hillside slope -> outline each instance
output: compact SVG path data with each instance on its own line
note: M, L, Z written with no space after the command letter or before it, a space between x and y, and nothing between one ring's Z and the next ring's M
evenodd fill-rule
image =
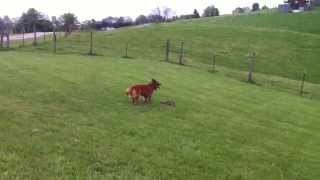
M126 28L111 32L98 32L94 34L94 43L93 41L94 52L100 55L119 57L123 56L125 52L126 43L128 43L128 52L130 57L137 58L147 58L158 61L165 59L165 44L167 39L171 39L171 61L177 61L181 41L184 41L185 58L187 64L211 64L213 54L217 55L216 60L216 65L243 71L247 71L249 58L253 52L257 52L255 71L265 74L279 76L297 80L300 80L303 72L307 72L307 81L314 83L320 83L320 64L319 60L320 54L320 25L318 20L320 16L319 10L299 14L277 14L279 13L251 16L229 16L180 21L171 23L156 24L142 28L135 27L131 28ZM90 33L75 33L70 37L66 39L60 39L58 42L58 53L64 54L65 53L84 54L89 52ZM39 50L52 52L52 43L48 42L42 46L25 48L25 50Z
M319 19L320 15L320 8L313 9L315 10L302 13L288 13L290 14L282 13L276 13L268 14L254 15L234 16L230 16L226 18L217 18L211 21L221 24L227 24L225 25L231 24L237 26L246 26L255 27L259 28L272 29L276 31L285 31L298 33L315 34L320 35L320 23Z

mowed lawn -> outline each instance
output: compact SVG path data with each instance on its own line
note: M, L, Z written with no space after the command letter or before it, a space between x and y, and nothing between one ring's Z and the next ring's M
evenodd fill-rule
M234 80L217 73L212 74L201 70L145 59L130 59L68 55L59 55L13 52L1 52L0 65L0 179L187 179L278 179L297 180L308 179L312 180L320 178L320 102ZM152 104L132 106L124 95L124 91L130 84L148 82L152 77L162 82L162 87L154 96ZM177 107L167 107L160 105L160 101L175 100Z
M134 58L139 58L148 59L152 61L165 60L165 47L167 38L171 40L171 54L170 61L177 62L182 40L184 43L185 63L189 65L198 64L203 64L209 66L212 62L212 56L216 55L216 65L243 71L247 71L250 57L254 51L256 55L255 71L263 74L279 76L296 80L301 80L303 72L307 72L307 81L318 84L320 83L320 65L319 61L320 53L320 9L314 11L298 14L275 13L262 15L240 16L227 16L195 19L191 20L184 20L168 23L151 24L144 27L134 27L124 28L110 32L94 32L93 39L93 51L99 55L114 57L120 57L124 55L127 42L128 44L128 55ZM89 52L90 42L90 32L77 32L66 38L59 38L57 44L57 54L85 54ZM29 51L38 51L53 52L53 46L52 42L49 41L36 47L27 47L22 50Z

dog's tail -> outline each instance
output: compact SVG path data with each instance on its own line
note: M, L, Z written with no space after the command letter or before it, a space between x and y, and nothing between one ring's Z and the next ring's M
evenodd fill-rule
M128 88L126 89L126 93L125 94L130 98L137 98L135 97L139 96L139 94L137 90L133 87Z

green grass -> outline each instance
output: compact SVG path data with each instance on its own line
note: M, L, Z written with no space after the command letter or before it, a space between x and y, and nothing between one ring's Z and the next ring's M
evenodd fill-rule
M320 35L320 23L318 20L320 16L320 10L318 7L317 9L303 13L277 13L254 15L232 16L213 19L216 23L228 25L239 26L246 26L259 28L263 29L267 31L269 30L280 31L287 31L290 35L290 33L298 33L315 34Z
M276 13L246 16L229 16L194 20L154 25L142 28L126 28L111 32L98 32L94 34L94 51L97 56L87 56L89 49L89 32L76 32L66 39L60 38L57 44L57 55L52 53L52 44L49 40L34 47L30 45L23 48L17 48L21 42L15 42L11 51L0 51L0 179L182 179L239 179L312 180L320 178L320 144L319 140L320 120L320 65L319 61L320 47L319 10L300 14L282 14ZM154 95L152 104L132 106L123 92L132 83L147 83L152 77L163 83L161 89ZM164 62L164 46L167 38L171 38L171 61L177 61L180 41L185 41L186 65L182 66ZM254 51L258 52L254 76L255 84L245 83L248 65L248 54ZM308 71L304 97L298 96L302 71ZM209 73L212 53L217 55L216 73ZM167 107L160 105L160 101L174 100L178 107ZM126 41L129 43L129 58L123 58Z
M320 102L299 97L298 96L245 83L227 77L221 72L213 74L199 69L184 67L147 59L131 59L69 55L57 55L16 52L1 52L0 61L0 179L162 179L286 179L290 180L319 179L320 155L319 131L320 127ZM146 82L152 78L159 80L163 85L154 97L152 105L131 106L123 92L131 83ZM160 100L174 100L177 104L176 108L160 106Z
M185 41L186 61L187 64L210 64L212 55L217 54L217 65L242 71L246 71L248 67L249 56L253 51L257 52L257 58L255 71L263 74L279 76L296 80L300 80L304 70L308 73L307 81L320 84L320 65L319 61L320 51L320 25L318 20L320 16L319 10L312 11L300 14L283 14L277 13L248 16L228 16L212 18L204 18L196 20L180 21L172 23L162 24L156 24L149 27L141 28L126 28L113 32L97 32L94 36L94 51L99 55L103 55L111 57L119 57L123 56L126 42L129 42L129 56L136 58L146 58L157 61L165 59L165 42L168 37L172 40L171 50L175 52L179 51L181 41ZM58 41L58 53L63 54L85 54L89 52L89 33L74 33L71 37ZM24 50L39 50L47 52L52 52L52 43L49 42L41 46L25 48ZM178 53L172 53L171 57L171 61L177 61Z

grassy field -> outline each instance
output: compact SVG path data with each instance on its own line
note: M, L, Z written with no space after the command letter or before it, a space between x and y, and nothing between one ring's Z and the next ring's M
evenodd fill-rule
M217 18L214 20L220 24L239 26L247 26L261 28L265 28L265 30L283 31L287 31L293 33L319 34L320 34L320 23L318 19L320 15L320 8L315 9L315 10L303 13L293 13L289 14L285 13L280 13L264 14L253 16L247 15L249 16L240 16L242 17L234 16L230 16L226 18Z
M172 179L271 180L312 180L320 178L320 92L320 62L320 27L317 20L320 16L319 10L302 14L267 14L251 16L229 16L151 25L152 26L126 28L111 32L95 32L94 37L94 52L99 56L87 56L89 49L89 32L76 32L67 38L59 37L57 54L52 53L52 44L49 40L34 47L30 45L23 48L17 48L21 42L15 42L14 48L9 51L0 51L0 179L166 179ZM154 95L152 104L132 106L124 94L124 90L133 83L147 83L152 77L163 83L161 89ZM164 62L164 46L167 38L171 39L171 61L176 61L180 42L185 41L186 59L186 67ZM243 82L247 74L248 54L254 51L258 53L254 75L255 84ZM298 96L301 75L303 71L307 72L306 92L304 97ZM217 55L216 73L209 73L212 53ZM160 105L160 101L172 100L176 102L177 107L168 107ZM129 58L122 58L126 43L129 44Z
M290 180L315 179L320 178L320 147L319 138L320 120L320 101L314 101L289 94L237 81L219 73L212 74L201 70L160 62L152 62L148 59L130 59L68 55L56 55L15 52L1 52L0 61L0 179L162 179L286 179ZM151 106L131 106L124 95L124 91L128 85L137 82L147 82L151 77L159 80L163 85L155 95ZM160 100L174 100L177 104L176 108L161 106Z
M308 81L314 83L320 83L320 65L319 61L320 51L320 25L318 20L320 17L320 11L316 10L302 14L283 14L275 13L262 15L248 16L228 16L213 18L204 18L196 20L180 21L171 23L157 24L142 28L126 28L112 32L98 32L94 34L94 51L99 55L103 55L113 57L120 57L124 55L125 48L127 41L129 44L129 56L136 58L142 58L159 61L165 59L165 45L166 39L171 38L171 50L175 52L179 51L181 41L185 41L185 55L187 64L210 64L213 54L217 55L217 65L243 71L246 71L248 67L249 56L253 52L257 52L256 66L255 70L260 73L279 76L296 80L300 80L303 72L306 71L308 75ZM90 32L85 33L75 33L70 37L66 39L62 39L58 41L58 53L63 54L84 54L89 52L89 46ZM52 52L52 43L47 43L41 46L25 48L24 50ZM178 54L173 52L171 56L171 61L177 61Z

